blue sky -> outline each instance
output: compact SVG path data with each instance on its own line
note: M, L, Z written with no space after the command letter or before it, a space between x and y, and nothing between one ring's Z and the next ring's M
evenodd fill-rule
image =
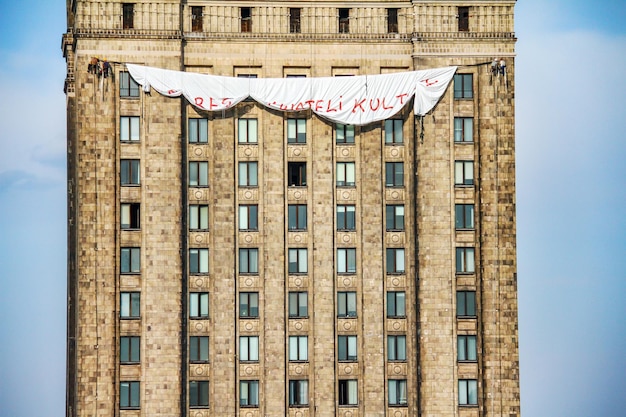
M621 124L626 118L623 96L626 91L626 1L520 0L516 7L517 59L516 63L518 262L522 412L524 416L574 417L623 416L623 398L626 391L626 276L626 218L622 204L626 203L626 194L620 180L626 165L626 142ZM65 128L64 65L60 49L61 35L65 30L65 1L24 0L19 2L0 1L0 51L3 61L0 70L0 181L0 330L0 417L64 416L66 276Z

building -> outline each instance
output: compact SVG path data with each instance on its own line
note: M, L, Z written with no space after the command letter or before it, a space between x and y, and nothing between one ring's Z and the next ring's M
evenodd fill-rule
M68 30L61 45L67 62L68 184L68 337L67 416L190 416L301 417L520 416L517 325L514 117L515 53L514 0L296 1L137 0L133 2L67 0ZM220 113L197 110L184 99L144 91L128 73L127 63L180 71L247 78L326 77L385 74L457 65L454 80L431 113L418 118L409 105L388 120L360 126L334 124L306 110L295 113L270 110L250 99Z

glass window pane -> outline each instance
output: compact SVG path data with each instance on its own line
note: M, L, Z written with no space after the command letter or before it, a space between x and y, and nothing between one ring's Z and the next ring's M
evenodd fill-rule
M468 382L467 393L468 404L477 404L477 381L475 380L470 380L466 382Z
M403 130L402 132L403 125L401 120L394 120L394 134L395 138L394 138L396 143L402 143L403 141Z
M467 399L467 381L465 380L459 380L458 385L459 404L462 405L466 405L468 404Z
M476 337L477 336L468 336L467 339L467 360L473 361L477 360Z
M138 141L139 139L139 117L131 117L130 120L130 140L134 141Z
M473 142L473 119L471 118L465 118L463 119L464 125L463 129L464 131L464 141L469 142Z

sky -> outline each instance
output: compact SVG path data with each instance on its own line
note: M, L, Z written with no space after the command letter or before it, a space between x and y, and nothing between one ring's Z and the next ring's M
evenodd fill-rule
M626 389L626 215L622 204L626 203L626 192L620 180L626 166L625 109L622 96L626 93L626 1L519 0L516 6L517 57L516 61L517 201L520 372L522 416L577 417L626 416L623 400ZM66 191L64 65L60 39L65 30L65 0L0 1L0 90L5 92L0 98L0 387L0 417L54 417L64 415L65 397L66 254Z

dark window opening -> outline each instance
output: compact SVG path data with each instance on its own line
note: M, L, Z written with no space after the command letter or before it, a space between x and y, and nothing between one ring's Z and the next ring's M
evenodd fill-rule
M339 33L349 33L349 15L350 9L344 8L342 8L338 10L339 14Z
M134 4L130 3L124 3L122 6L123 10L123 14L122 18L123 22L123 29L130 29L134 28Z
M203 7L201 6L192 6L191 8L192 30L194 32L202 32L203 28Z
M241 9L240 7L241 28L241 32L245 32L247 33L252 32L252 25L251 8L249 7L242 7Z
M306 186L306 163L302 162L289 162L288 165L288 186Z
M396 8L388 8L387 11L387 29L388 33L398 33L398 9Z
M469 31L469 7L458 7L458 31Z
M123 203L121 206L121 229L140 229L140 203Z
M301 14L301 9L299 8L290 8L289 19L290 29L290 33L300 33L301 31L301 22L300 18Z

